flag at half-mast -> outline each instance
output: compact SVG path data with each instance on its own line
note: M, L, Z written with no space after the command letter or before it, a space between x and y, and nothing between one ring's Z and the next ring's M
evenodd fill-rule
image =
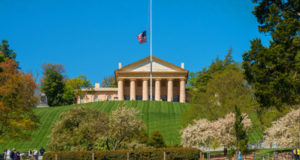
M137 38L140 44L145 43L147 40L146 35L146 31L143 32L137 35Z

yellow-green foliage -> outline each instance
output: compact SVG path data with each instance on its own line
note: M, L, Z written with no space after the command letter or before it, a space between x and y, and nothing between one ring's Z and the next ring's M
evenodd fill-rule
M53 151L69 151L71 150L76 151L81 150L85 150L94 143L99 136L103 136L108 129L108 123L109 119L107 115L103 112L99 110L93 109L86 107L77 107L61 114L60 119L53 127L52 131L50 135L50 142L47 147Z

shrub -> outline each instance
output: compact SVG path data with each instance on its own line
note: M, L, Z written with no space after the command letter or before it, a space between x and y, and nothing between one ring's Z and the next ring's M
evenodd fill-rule
M99 110L94 109L85 107L77 107L71 109L67 112L61 114L60 119L53 127L50 136L50 142L48 145L50 150L57 151L66 151L71 150L76 151L81 150L85 150L94 143L99 136L104 134L108 128L107 126L109 119L107 115L103 112Z
M158 131L154 131L149 139L148 144L150 146L156 148L161 148L166 147L166 145L163 138L162 134Z
M57 155L58 160L72 159L73 160L91 160L92 158L92 154L94 153L95 160L105 160L110 159L108 160L121 159L126 159L127 157L127 153L129 153L129 156L131 160L159 160L163 159L164 153L165 151L166 153L166 158L169 160L173 160L177 159L184 160L194 160L199 159L199 152L201 152L197 149L191 148L162 148L158 149L150 149L132 150L128 150L106 151L81 151L59 152L50 152L45 154L43 158L45 160L55 160L55 155Z

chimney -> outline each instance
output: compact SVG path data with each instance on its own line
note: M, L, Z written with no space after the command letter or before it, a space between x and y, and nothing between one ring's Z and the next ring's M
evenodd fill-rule
M122 63L120 62L118 64L120 70L122 67Z
M100 83L95 83L95 88L100 88Z
M184 62L181 63L181 68L184 69Z

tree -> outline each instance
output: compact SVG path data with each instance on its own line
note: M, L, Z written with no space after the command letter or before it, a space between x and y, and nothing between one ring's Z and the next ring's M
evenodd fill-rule
M198 104L191 104L191 107L184 112L181 118L184 126L189 123L192 123L194 119L205 118L211 120L215 120L226 115L227 114L234 111L234 105L241 106L241 110L246 113L249 113L255 111L258 105L254 98L253 92L253 88L243 79L243 72L238 64L229 64L220 71L214 73L210 73L209 79L206 84L199 87L192 87L191 90L195 89L198 91L192 91L192 93L197 92L194 97L198 99L194 102ZM199 91L201 87L203 90Z
M193 103L200 103L196 100L199 98L199 94L200 94L206 91L206 88L207 84L212 77L212 74L223 71L227 65L228 65L234 60L230 59L231 57L231 52L230 50L226 56L226 62L225 60L221 60L217 57L211 64L208 68L204 68L204 69L196 73L191 73L192 76L190 77L189 82L189 86L186 87L190 89L190 93L192 96L193 97L189 100Z
M189 125L181 131L181 141L184 147L197 147L201 146L206 147L212 146L214 147L218 147L218 145L222 144L226 147L235 147L236 142L234 125L235 121L235 114L231 113L228 114L223 117L225 118L220 118L214 121L209 121L206 119L194 120L194 123ZM242 114L243 120L242 119L243 129L247 132L252 123L251 122L251 121L246 114Z
M144 141L145 136L143 132L145 127L142 121L137 119L136 117L138 113L134 108L128 108L123 106L119 106L116 110L112 112L111 116L109 116L103 112L98 110L85 107L79 107L73 108L67 112L61 114L60 119L53 127L50 135L50 139L49 148L54 151L85 150L95 149L102 150L116 150L122 148L128 148L131 142L135 140L139 143Z
M243 122L244 118L240 110L236 105L235 107L235 118L234 127L236 142L236 148L240 150L242 152L246 152L247 150L248 137L247 134L246 129L245 131Z
M0 73L0 141L3 141L9 138L16 140L24 139L28 139L30 136L30 131L34 130L37 126L38 121L38 117L33 113L32 109L35 105L37 101L37 97L34 96L35 90L37 86L33 78L32 74L22 72L17 70L18 63L11 59L9 59L0 63L0 68L3 70Z
M90 80L87 80L87 77L84 75L78 75L80 76L70 79L66 80L65 94L68 91L74 93L69 93L64 96L72 96L73 103L77 103L76 102L78 96L82 97L83 95L83 93L81 89L86 88L93 88L93 86L91 84ZM72 97L69 97L65 99L69 99Z
M214 125L218 130L218 132L216 136L220 142L220 143L224 145L225 148L231 147L233 146L235 142L234 131L234 127L233 127L235 116L233 113L229 113L231 114L228 114L223 118L218 119L214 124Z
M67 105L76 103L76 96L75 96L77 91L75 90L70 86L65 85L63 89L62 100L64 101L60 104L64 104Z
M260 105L261 111L271 106L276 106L279 110L285 105L291 105L300 103L300 76L299 72L300 68L300 37L299 32L300 28L299 11L299 4L297 0L278 1L270 0L252 0L259 5L254 7L254 11L253 12L260 24L259 31L265 33L270 33L272 38L268 47L263 46L260 39L251 40L251 49L243 54L243 65L245 78L249 83L255 87L255 96Z
M297 108L299 109L293 109L288 113L282 117L277 120L273 122L271 127L266 129L265 134L265 141L267 144L271 144L276 141L278 146L278 147L285 148L289 148L293 146L294 145L299 147L300 145L299 139L300 139L299 135L300 131L300 107L298 104Z
M231 46L228 50L227 54L226 55L223 64L224 62L224 66L231 65L229 64L234 64L235 62L233 59L232 54L233 50Z
M43 76L41 80L41 90L46 94L48 99L48 103L50 106L67 105L71 104L76 103L77 98L78 96L82 97L83 95L82 88L92 88L93 87L90 82L84 75L80 75L76 78L70 79L68 79L64 76L65 70L62 64L55 64L47 63L49 64L44 64L42 65L43 71ZM90 90L89 92L93 92L95 90L91 89Z
M237 143L236 134L234 126L237 118L236 114L232 113L226 114L224 118L219 118L213 125L217 128L218 134L217 136L221 143L222 144L226 147L232 147ZM244 113L240 115L243 119L239 122L241 122L243 131L244 131L247 133L252 124L252 123L247 114Z
M15 62L16 54L13 49L9 49L8 41L6 40L2 40L2 44L0 44L0 52L1 52L3 53L5 58L1 60L0 58L0 62L2 62L8 59L14 60ZM18 67L18 63L17 66L15 67Z
M164 141L164 139L162 135L159 131L158 132L157 130L153 132L150 138L149 137L148 145L155 148L161 148L166 147L166 145Z
M235 106L241 106L242 111L248 113L252 112L257 104L253 96L253 88L247 84L243 77L243 73L239 66L235 65L231 65L226 67L223 71L219 73L213 74L212 79L208 82L207 86L206 95L207 99L205 99L209 105L212 111L212 114L217 117L221 117L233 111Z
M42 65L43 71L43 76L41 80L41 90L46 94L48 101L48 105L53 106L57 106L67 104L66 102L65 104L63 97L65 89L65 81L64 83L65 78L64 78L63 74L65 71L63 65L59 64L56 64L46 63ZM65 94L65 97L69 97L71 96L66 96Z
M227 66L235 65L239 65L232 59L231 53L232 55L232 48L229 48L227 55L226 55L224 60L221 60L217 57L211 64L208 68L204 68L204 69L196 73L190 73L190 77L189 79L187 88L189 89L189 92L192 97L188 100L192 103L196 103L197 104L201 103L201 100L198 99L206 92L208 82L211 80L213 75L221 72L224 71Z
M131 141L136 138L139 134L145 127L143 121L136 118L136 116L140 113L133 108L129 108L124 106L118 106L117 110L113 111L109 122L109 129L105 130L107 131L105 137L105 143L108 150L115 150L119 149L122 145L122 143L126 143Z
M108 76L110 77L105 77L101 83L101 86L105 88L116 88L117 86L114 76Z
M213 126L211 122L206 119L201 119L199 120L195 120L193 125L189 125L181 131L181 142L184 147L197 147L201 146L208 147L210 146L210 142L218 140L216 139L216 135L217 135L215 126Z
M105 133L108 128L108 124L109 120L108 116L102 111L85 107L77 107L73 108L67 112L61 114L60 119L57 123L53 126L51 134L49 136L50 138L49 149L55 151L68 151L72 150L77 151L84 150L88 150L88 148L92 148L95 146L94 144L98 137L102 137Z
M287 0L283 1L269 0L251 0L255 3L258 3L258 5L254 7L254 9L252 12L256 17L260 25L259 26L259 31L262 32L275 32L275 28L280 22L280 20L278 16L282 16L282 12L287 12L294 19L299 19L300 5L298 0ZM277 9L278 7L278 11L276 12L272 9L276 6Z
M66 85L70 86L74 89L90 88L94 87L91 84L90 80L87 80L87 77L84 75L78 75L80 76L70 79L69 78L66 82Z

